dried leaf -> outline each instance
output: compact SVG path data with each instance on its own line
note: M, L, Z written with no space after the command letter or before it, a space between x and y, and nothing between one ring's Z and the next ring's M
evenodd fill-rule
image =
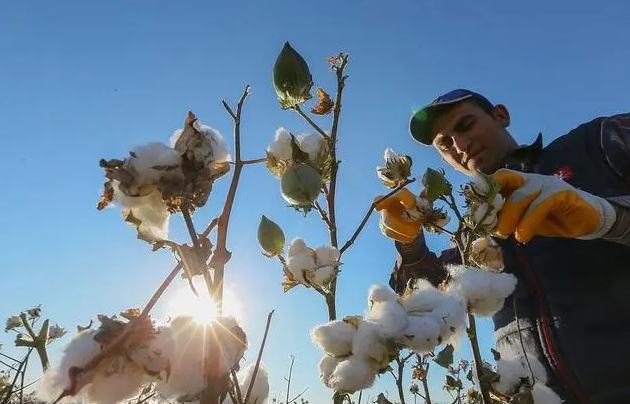
M448 343L445 348L440 351L433 360L437 364L446 369L453 364L453 359L454 347Z
M352 326L355 330L358 330L360 324L363 320L363 316L347 316L342 319L343 322L348 324Z
M93 324L93 320L91 318L89 322L86 326L77 325L77 332L81 332L87 330L91 328Z
M457 379L450 375L446 375L445 388L449 391L458 389L462 389L463 387L461 380Z
M330 113L334 107L334 103L331 99L329 95L321 88L317 88L316 92L319 100L315 106L311 110L312 113L318 115L326 115Z
M286 279L282 282L283 290L285 293L287 292L293 288L299 285L300 283L296 281L293 277L291 273L288 269L286 265L283 264L283 270L285 278Z
M101 197L97 205L97 210L102 210L106 207L113 201L114 195L114 190L112 186L110 181L108 181L104 183L103 190Z

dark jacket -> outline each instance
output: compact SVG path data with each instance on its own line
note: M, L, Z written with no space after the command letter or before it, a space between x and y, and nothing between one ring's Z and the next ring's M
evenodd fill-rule
M628 369L630 360L630 238L624 230L625 240L602 239L587 241L565 238L535 237L525 246L511 238L507 240L496 239L504 252L505 272L514 274L519 281L515 292L507 299L503 308L493 318L497 348L501 352L522 352L521 344L544 363L551 377L550 386L568 403L613 404L630 402L630 385ZM619 206L630 206L630 113L606 118L598 118L582 125L542 148L542 136L533 144L519 149L508 158L507 168L547 175L558 175L575 187L607 199ZM445 275L444 264L460 262L457 250L447 250L439 257L427 250L422 233L415 242L407 245L396 243L398 258L389 285L401 294L410 278L427 278L436 285ZM522 339L519 337L515 312L518 316Z

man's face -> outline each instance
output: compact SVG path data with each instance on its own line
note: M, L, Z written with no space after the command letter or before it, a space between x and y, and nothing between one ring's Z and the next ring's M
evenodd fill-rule
M504 160L516 147L515 141L506 130L510 122L509 113L503 105L494 106L494 117L490 115L473 102L463 101L454 106L444 114L435 120L433 128L433 145L439 152L447 163L457 170L472 177L478 170L489 175L500 168Z

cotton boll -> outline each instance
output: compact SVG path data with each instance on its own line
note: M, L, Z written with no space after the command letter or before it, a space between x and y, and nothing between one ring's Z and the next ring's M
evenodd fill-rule
M339 363L345 360L341 358L332 357L334 356L325 355L319 363L319 373L320 379L326 387L331 388L330 379Z
M175 341L172 335L172 330L167 327L158 327L153 337L147 340L147 343L127 352L127 357L137 365L144 369L148 373L158 380L167 378L171 368L171 362L175 359L176 347Z
M533 386L531 393L533 398L534 404L560 404L564 402L555 392L545 385L540 383L533 384Z
M167 205L165 204L159 191L154 191L149 194L144 196L132 197L126 195L120 189L120 183L115 180L111 182L114 193L115 200L123 206L129 209L125 218L138 229L139 236L150 241L160 241L168 238L170 215ZM128 219L133 218L133 220Z
M136 147L131 151L130 156L127 161L133 167L137 174L137 181L140 186L156 183L160 180L160 177L166 174L173 173L173 170L168 171L155 169L156 166L179 166L181 163L181 158L178 152L174 149L160 142L153 142L145 145Z
M477 174L473 176L472 180L472 184L476 191L482 195L486 195L490 190L487 181L482 175Z
M112 359L112 367L106 372L99 372L88 387L87 394L88 398L92 401L101 404L114 404L126 400L139 393L143 380L144 374L140 368L130 363L124 357L120 356Z
M330 280L335 272L335 268L331 266L321 267L316 269L310 278L311 283L319 286L323 286L327 285Z
M273 142L268 145L267 151L275 157L275 159L288 161L292 160L292 156L291 135L285 128L281 127L276 130L274 140Z
M308 247L305 241L301 238L297 237L298 238L293 239L289 247L288 251L288 255L289 257L301 254L309 254L310 249Z
M431 312L447 297L439 291L428 281L424 279L417 279L409 290L402 296L401 300L404 307L408 314L422 314Z
M335 320L328 323L315 327L311 332L311 339L320 349L332 356L342 356L349 355L352 351L352 342L357 330L351 325L341 320Z
M369 311L367 318L378 327L380 337L384 339L395 338L400 337L402 332L407 325L407 313L401 304L396 301L387 301L383 302L375 303Z
M351 393L371 387L376 377L376 372L368 361L356 356L352 356L338 364L329 380L330 387L336 392L342 394L347 393Z
M484 317L489 317L493 315L502 308L505 298L513 292L518 280L511 274L503 273L494 273L471 267L461 266L452 266L448 268L454 280L449 286L450 291L464 298L475 314Z
M440 344L440 326L434 318L429 316L408 316L408 324L403 333L402 343L410 349L419 353L426 353L435 349Z
M466 326L467 311L465 302L460 297L449 295L445 295L445 297L435 309L430 314L440 326L440 334L443 344L451 344L457 349Z
M36 392L37 397L45 401L53 401L58 398L64 388L70 385L70 381L68 375L69 368L74 366L81 367L88 363L90 360L100 352L100 345L93 339L97 332L96 330L86 330L75 335L65 348L58 367L45 372L41 383Z
M316 258L316 262L318 266L331 266L339 261L340 255L338 249L334 247L326 246L316 247L315 252Z
M302 133L297 135L297 140L302 150L307 153L311 162L317 162L318 157L321 152L325 150L326 144L326 140L321 134L317 133L309 134Z
M500 210L503 206L504 204L504 200L503 196L499 193L497 193L494 198L491 202L491 204L493 207L495 211L495 212Z
M368 305L380 302L391 301L396 301L398 297L395 292L381 285L373 285L370 289L368 295Z
M256 374L248 403L264 404L269 394L269 377L266 368L261 364ZM237 374L237 378L239 381L239 388L243 395L243 399L247 391L251 382L255 365L252 364ZM233 404L232 399L228 396L223 402L223 404Z
M227 145L220 133L207 125L199 124L197 129L207 137L209 144L204 147L210 148L210 155L206 154L206 165L210 166L209 162L227 162L231 160L231 157L228 150Z
M500 380L492 385L498 390L505 394L514 394L520 385L521 378L528 378L531 384L536 383L541 383L543 384L547 382L547 376L545 368L537 359L534 355L528 354L527 356L521 355L517 355L513 357L502 358L496 362L496 373L500 375ZM532 373L535 380L532 380Z
M304 284L305 280L304 273L306 272L308 273L313 271L316 265L313 259L310 255L304 254L297 254L289 257L287 264L288 270L293 276L295 280Z
M361 323L353 339L352 346L352 350L353 356L371 360L374 365L378 368L386 366L389 362L389 354L386 347L379 337L379 326L367 320Z

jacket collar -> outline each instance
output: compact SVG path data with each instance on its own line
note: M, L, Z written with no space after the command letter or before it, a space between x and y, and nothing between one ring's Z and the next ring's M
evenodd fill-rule
M529 145L524 145L519 147L507 157L505 164L505 168L521 171L530 171L533 166L538 163L542 156L543 144L542 133L539 133L535 141Z

